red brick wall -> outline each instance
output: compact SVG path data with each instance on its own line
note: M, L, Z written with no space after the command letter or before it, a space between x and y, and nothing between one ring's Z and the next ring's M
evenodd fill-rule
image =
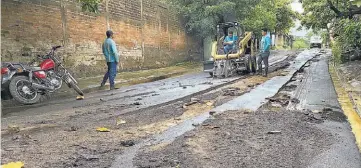
M173 10L155 0L111 0L108 4L108 13L106 6L106 0L100 5L100 14L89 14L81 12L79 4L71 0L2 0L1 17L2 24L1 29L2 40L1 55L3 61L25 61L39 53L43 53L49 50L53 45L65 45L58 53L63 59L66 65L70 68L79 76L93 76L97 74L102 74L105 68L104 60L101 50L101 45L105 37L105 33L108 24L115 33L115 41L121 56L121 65L124 70L131 70L162 67L189 59L200 58L201 47L199 41L194 40L186 34L182 24L178 17Z

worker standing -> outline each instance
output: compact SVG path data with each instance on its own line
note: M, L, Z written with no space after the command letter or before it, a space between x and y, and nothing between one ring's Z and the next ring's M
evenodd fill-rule
M260 52L257 57L258 69L258 75L262 75L262 60L265 66L265 73L264 71L263 76L267 77L268 73L268 60L270 55L271 41L270 37L268 36L267 35L267 29L262 29L262 34L263 36L261 41Z
M108 79L109 77L110 89L111 90L115 89L115 85L114 81L117 73L117 67L119 63L119 57L115 42L114 43L113 36L113 32L110 30L109 29L106 33L107 38L104 42L102 46L102 50L106 60L108 69L107 70L106 74L104 76L103 80L101 84L101 87L103 87Z

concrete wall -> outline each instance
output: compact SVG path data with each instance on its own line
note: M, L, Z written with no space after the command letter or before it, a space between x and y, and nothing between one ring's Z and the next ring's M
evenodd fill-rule
M92 76L104 73L105 67L104 58L101 51L101 45L105 38L105 31L109 28L115 32L115 41L121 56L121 68L124 70L132 70L163 67L190 59L199 60L202 58L202 54L201 40L195 40L186 34L183 26L180 20L173 10L167 6L155 0L104 0L100 6L100 14L95 14L85 13L81 11L80 5L73 0L1 0L1 16L2 26L1 35L2 39L1 44L1 53L2 61L26 61L37 54L47 52L52 46L61 45L66 46L59 50L58 54L62 57L66 66L70 68L78 76Z

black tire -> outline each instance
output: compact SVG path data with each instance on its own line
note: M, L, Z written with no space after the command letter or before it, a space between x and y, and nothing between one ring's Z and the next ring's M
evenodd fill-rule
M84 94L82 90L77 86L79 85L76 85L72 80L69 84L69 87L74 89L79 95L84 96Z
M246 70L246 73L250 73L251 71L251 59L250 55L246 55L245 58L244 62Z
M213 77L213 72L209 72L210 76Z
M257 69L257 61L256 56L252 56L251 58L252 62L252 68L251 66L252 73L256 73Z
M20 103L27 105L35 104L39 102L41 97L41 94L35 91L34 90L34 94L33 98L30 99L26 98L21 95L20 94L17 87L18 82L22 81L26 81L30 83L30 82L26 76L17 76L12 79L9 85L9 90L13 98Z

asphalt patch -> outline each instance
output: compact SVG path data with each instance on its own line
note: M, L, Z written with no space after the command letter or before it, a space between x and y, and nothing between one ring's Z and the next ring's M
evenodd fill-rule
M208 120L202 125L180 137L170 144L160 149L153 151L143 148L134 161L136 167L161 167L161 168L178 166L181 167L212 167L216 168L231 167L241 167L245 168L252 167L307 167L307 164L330 145L334 142L335 138L331 133L325 132L316 127L313 123L307 122L307 117L302 112L296 111L269 112L263 111L259 111L245 114L240 111L235 111L224 113ZM218 129L208 129L215 125Z

